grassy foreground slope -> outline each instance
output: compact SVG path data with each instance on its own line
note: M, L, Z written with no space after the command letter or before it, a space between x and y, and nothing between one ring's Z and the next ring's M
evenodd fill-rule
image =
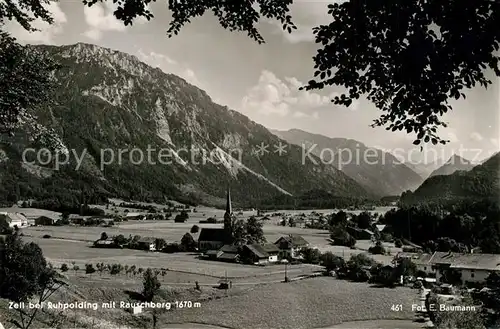
M321 328L349 321L384 319L394 319L413 320L414 314L411 310L411 305L417 301L417 291L405 288L389 289L372 287L363 283L352 283L324 277L299 281L286 284L282 283L266 284L248 287L234 287L229 293L208 287L202 287L201 291L196 291L194 287L184 288L163 287L158 301L185 301L200 302L201 306L197 308L173 309L160 314L158 324L160 328L168 324L185 323L199 323L230 328L291 328ZM62 327L83 326L106 329L151 328L151 314L133 315L121 309L99 309L97 310L67 310L60 313L54 311L51 318L43 312L41 319L50 319L56 314ZM139 281L103 280L102 285L90 284L72 277L70 286L54 295L53 301L73 302L78 301L98 302L117 301L133 301L134 293L140 291L141 285ZM0 315L4 319L16 313L9 311L5 300L0 300ZM391 310L392 304L401 304L403 308L399 313ZM48 322L38 322L34 327L47 327Z

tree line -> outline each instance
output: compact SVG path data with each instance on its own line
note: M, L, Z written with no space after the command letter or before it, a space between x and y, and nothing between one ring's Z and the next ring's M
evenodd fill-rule
M497 202L484 200L477 202L458 202L452 205L446 206L438 204L424 204L399 208L390 210L380 218L380 222L388 225L394 237L407 239L421 245L429 251L445 251L466 252L478 246L482 253L500 253L500 208Z

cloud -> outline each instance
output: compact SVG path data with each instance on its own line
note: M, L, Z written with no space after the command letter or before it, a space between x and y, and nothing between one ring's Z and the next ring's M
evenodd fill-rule
M308 114L300 111L296 111L292 116L292 117L297 118L311 119L315 120L319 118L319 113L317 112L313 112L312 114Z
M92 40L96 41L102 38L102 33L101 31L96 29L91 29L93 30L88 30L83 33L84 36Z
M250 88L242 100L241 107L243 113L257 113L265 115L273 115L286 116L294 110L292 116L296 118L305 118L303 117L317 118L320 116L317 112L308 115L309 110L321 107L330 103L330 98L310 91L300 91L297 89L305 84L294 77L285 77L283 80L279 78L272 72L267 70L263 70L256 85Z
M474 132L470 134L470 139L474 141L478 142L483 140L483 137L478 132Z
M180 63L166 55L152 51L148 53L141 49L138 49L138 56L140 60L154 67L158 67L163 71L167 73L171 73L179 76L185 79L189 83L194 85L200 87L202 84L197 76L193 70L182 63Z
M51 14L54 21L53 24L49 24L39 19L32 22L32 27L36 28L39 31L31 32L27 31L20 25L16 22L12 21L6 23L6 29L21 42L35 44L39 43L46 44L50 44L54 43L54 37L63 32L63 25L67 22L67 18L64 12L56 2L50 2L49 4L43 5Z
M86 6L84 8L84 16L85 20L89 27L89 29L83 33L83 35L93 40L99 40L102 36L102 32L109 31L125 31L126 27L124 23L115 18L114 14L113 14L117 7L117 6L108 2L102 3L97 3L91 6L92 7Z
M189 68L186 68L182 74L180 75L190 83L194 85L199 86L200 84L200 82L198 78L193 70ZM174 65L176 65L175 63Z

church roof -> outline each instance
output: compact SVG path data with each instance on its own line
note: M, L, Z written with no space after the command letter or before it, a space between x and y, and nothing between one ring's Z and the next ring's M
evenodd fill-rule
M202 228L199 237L198 241L225 241L225 232L223 228Z

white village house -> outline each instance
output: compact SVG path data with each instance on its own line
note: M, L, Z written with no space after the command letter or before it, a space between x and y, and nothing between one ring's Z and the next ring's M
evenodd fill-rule
M143 213L132 212L128 212L125 214L125 218L128 220L144 220L146 219L146 215Z
M494 272L500 274L500 254L463 253L443 252L434 252L432 255L423 253L399 253L395 258L410 258L416 265L418 270L422 271L428 274L435 274L437 283L441 282L444 272L449 269L455 270L459 272L461 276L462 283L470 282L475 283L484 282L489 275Z
M137 243L140 249L150 251L156 251L156 238L152 237L141 237L141 238Z
M405 252L399 252L395 257L395 261L398 261L400 259L409 259L417 266L417 271L426 273L427 274L434 274L435 276L436 270L429 262L434 254L425 253Z
M484 282L489 275L494 272L500 274L500 254L463 253L441 252L435 252L429 262L433 266L436 268L436 276L437 282L439 282L445 270L450 269L458 270L461 274L462 283L469 282Z
M0 212L0 218L4 218L7 222L11 228L17 227L20 228L28 226L28 220L24 214L20 213L4 212Z
M280 250L279 255L279 259L294 258L298 258L302 249L308 247L309 244L302 236L294 234L290 234L289 236L284 236L280 238L274 243Z

